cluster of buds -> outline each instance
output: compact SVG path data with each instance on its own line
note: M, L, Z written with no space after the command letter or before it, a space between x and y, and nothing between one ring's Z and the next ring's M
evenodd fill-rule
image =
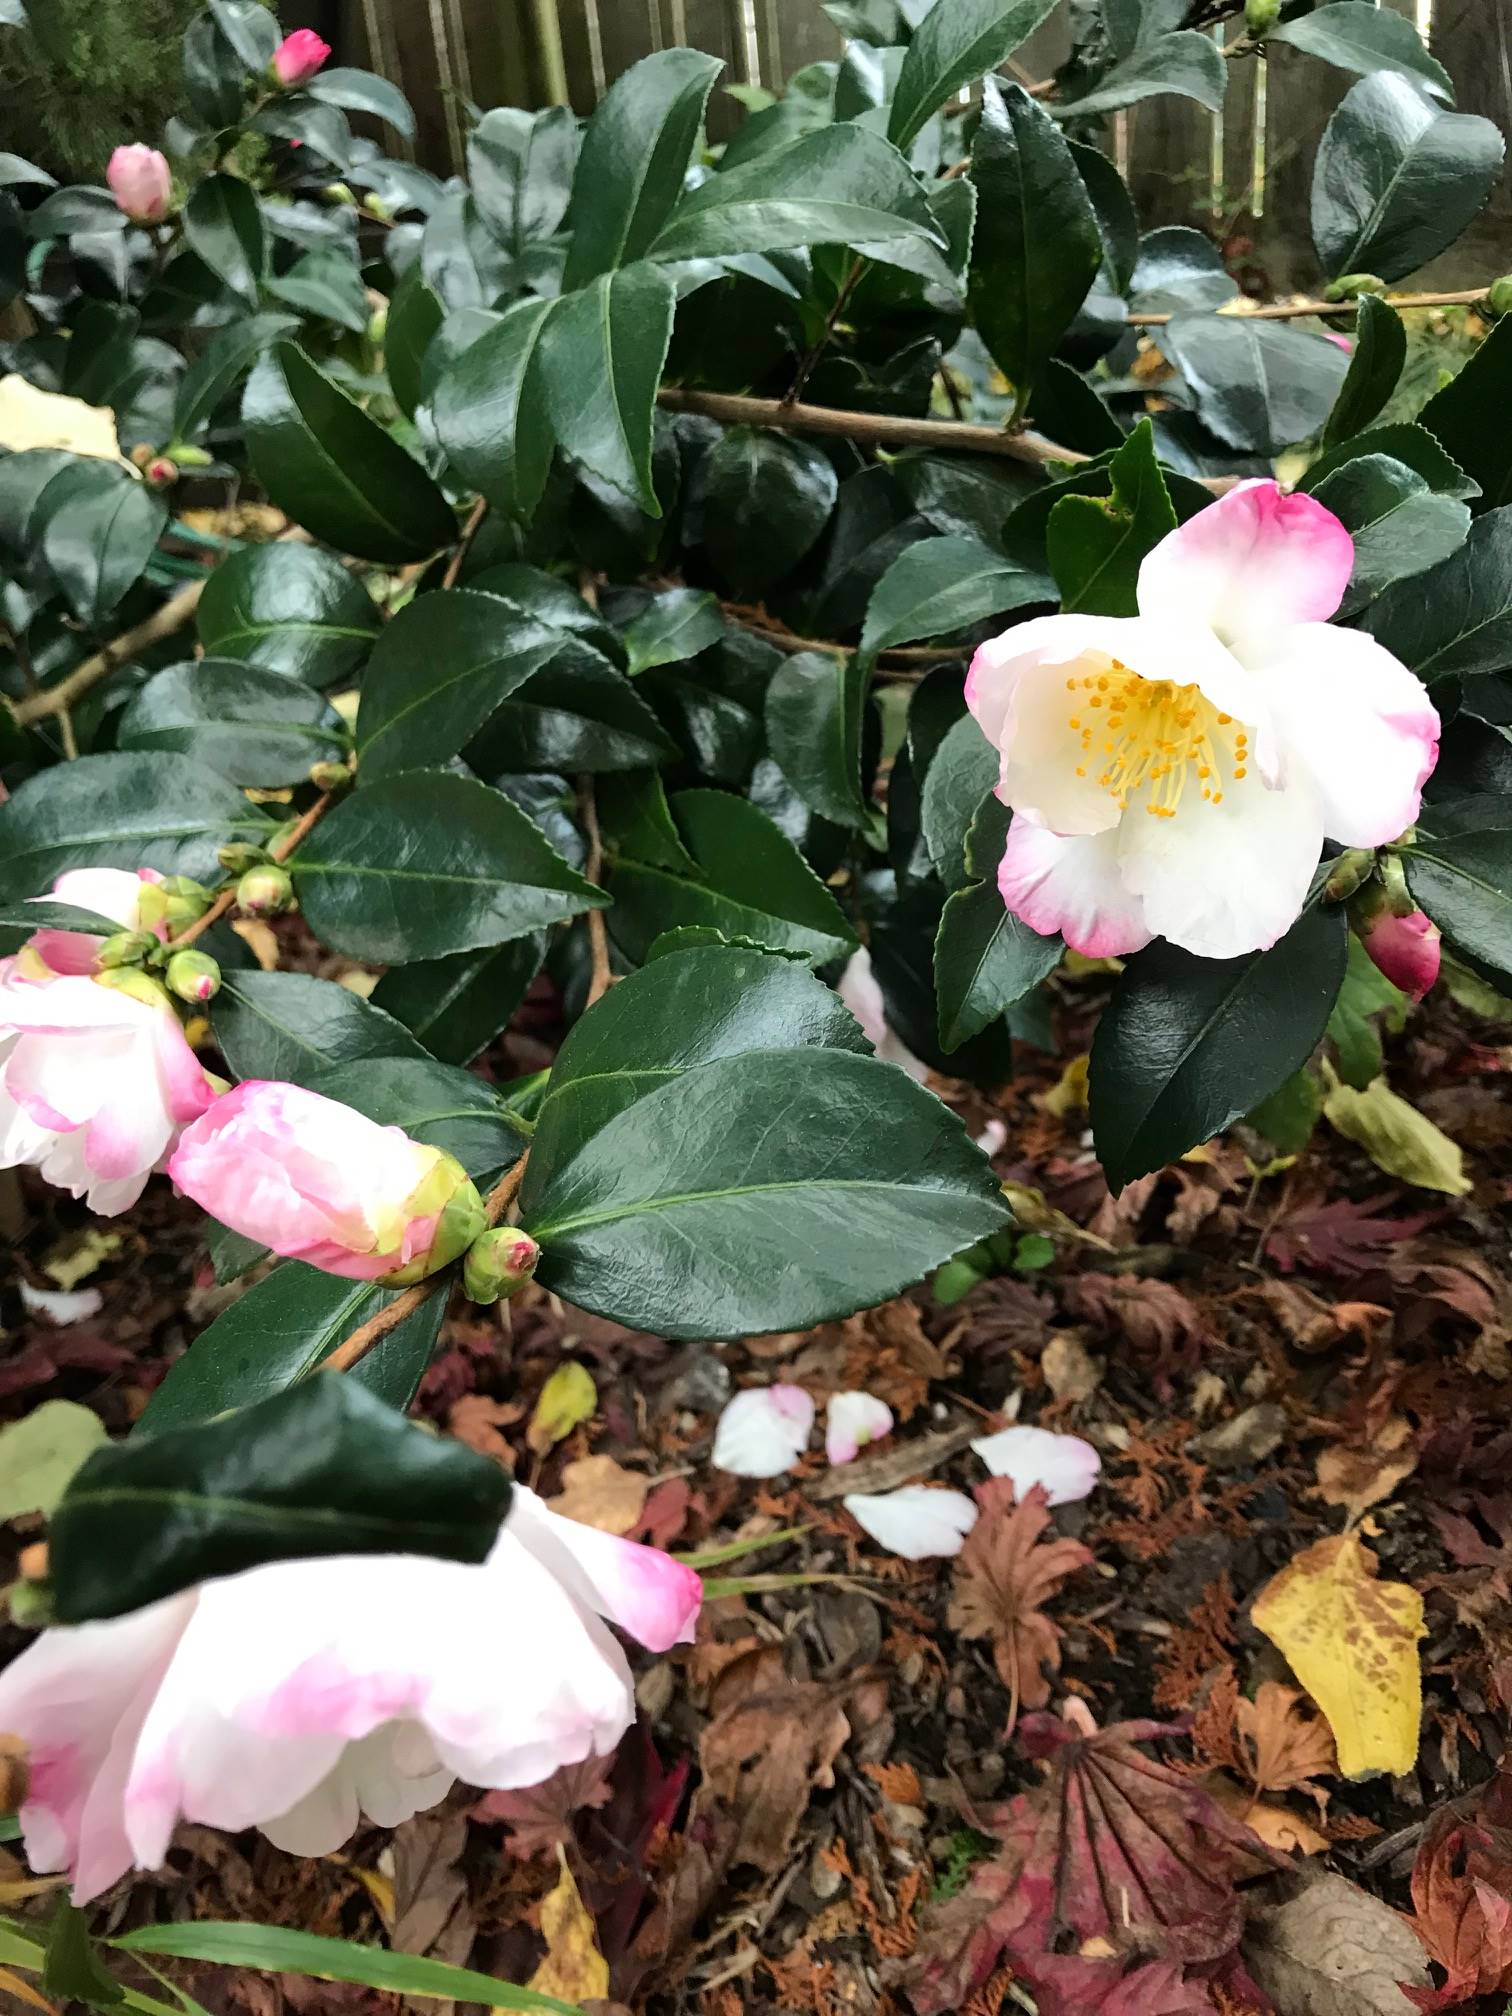
M292 881L286 870L271 858L267 850L247 843L232 843L219 850L218 860L228 874L237 876L236 905L242 916L264 919L283 914L296 907Z
M1441 935L1437 926L1417 906L1407 886L1400 858L1388 853L1347 893L1351 925L1364 949L1379 971L1414 1002L1421 1002L1438 979L1441 961Z

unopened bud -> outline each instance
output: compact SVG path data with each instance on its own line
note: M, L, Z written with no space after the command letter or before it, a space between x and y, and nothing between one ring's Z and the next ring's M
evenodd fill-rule
M263 865L268 858L266 849L250 843L238 842L222 846L218 851L217 858L221 867L229 874L241 875L253 868Z
M191 1005L203 1004L214 997L221 985L221 972L217 960L191 947L174 953L168 962L165 975L168 988L182 1001Z
M291 879L285 870L276 864L269 863L249 870L240 879L237 889L237 905L242 914L252 917L276 916L293 908L294 893Z
M1377 276L1366 273L1356 273L1340 277L1330 284L1325 290L1325 298L1331 300L1345 300L1364 294L1385 295L1385 283Z
M1331 903L1343 902L1354 896L1374 872L1375 862L1373 851L1365 849L1353 849L1341 855L1333 866L1324 890L1325 900Z
M160 942L151 930L134 930L115 933L102 942L96 954L95 962L97 970L103 971L140 965Z
M364 199L362 206L367 214L382 222L390 222L393 214L388 205L374 192L369 192Z
M214 899L211 891L191 877L173 876L156 883L145 884L138 900L138 915L143 926L152 929L164 924L173 932L180 931L203 915Z
M168 488L177 481L179 473L177 465L168 457L160 455L152 458L147 464L144 472L147 482L155 488Z
M1244 19L1245 28L1250 37L1261 39L1275 23L1281 13L1281 0L1246 0Z
M500 1227L483 1233L469 1248L464 1262L463 1277L464 1292L473 1302L489 1304L511 1297L523 1287L534 1274L540 1255L538 1244L529 1234L516 1228Z
M321 761L312 765L308 774L310 783L322 792L335 792L347 789L354 781L354 774L349 764L333 761Z
M356 207L356 197L348 185L343 182L334 182L324 186L321 192L327 202L343 206Z
M385 304L374 310L370 318L366 332L367 340L374 348L381 348L385 342L388 322L388 306Z
M434 1220L434 1231L427 1251L407 1266L381 1278L385 1285L406 1286L426 1278L467 1252L487 1226L482 1198L463 1168L453 1157L442 1152L426 1177L405 1201L403 1208L410 1220Z
M1493 314L1499 317L1512 313L1512 273L1500 277L1488 288L1486 298L1487 305Z
M212 465L214 459L208 451L196 445L175 441L163 452L181 469L204 468Z

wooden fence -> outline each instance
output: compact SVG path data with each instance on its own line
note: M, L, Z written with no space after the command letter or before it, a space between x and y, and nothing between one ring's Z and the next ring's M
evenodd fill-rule
M585 114L626 66L654 49L690 43L725 61L727 81L777 88L802 64L840 55L843 41L815 0L307 0L281 8L285 19L320 27L338 46L342 60L365 64L400 83L417 107L416 157L442 173L460 163L466 103L538 105L565 100ZM1291 48L1278 48L1268 62L1235 61L1224 110L1216 116L1182 97L1149 100L1108 121L1105 142L1128 176L1147 223L1190 223L1226 239L1249 238L1255 284L1270 291L1310 284L1317 276L1306 225L1313 158L1319 136L1352 78ZM1512 0L1382 0L1426 29L1432 50L1454 80L1459 110L1481 113L1512 133ZM1473 231L1429 271L1438 284L1472 284L1512 268L1512 174L1509 168ZM1067 31L1059 14L1019 52L1014 65L1027 77L1045 77L1064 59ZM737 102L717 91L710 114L711 133L722 138L742 116ZM1237 22L1212 31L1220 41L1238 39Z

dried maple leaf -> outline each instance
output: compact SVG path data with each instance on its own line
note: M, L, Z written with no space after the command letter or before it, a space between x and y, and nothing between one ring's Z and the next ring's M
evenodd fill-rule
M1502 1600L1512 1599L1512 1496L1479 1494L1471 1501L1474 1511L1495 1539L1487 1540L1471 1517L1430 1504L1427 1510L1451 1559L1462 1569L1490 1571L1481 1577Z
M548 1779L533 1787L486 1793L472 1809L471 1818L481 1821L503 1821L509 1829L504 1845L521 1860L552 1852L573 1840L572 1816L578 1811L605 1806L610 1798L610 1776L615 1762L613 1753L558 1768Z
M1088 1273L1075 1277L1068 1290L1068 1303L1074 1312L1126 1338L1135 1349L1152 1355L1158 1378L1168 1378L1174 1371L1195 1369L1204 1348L1214 1340L1206 1321L1191 1300L1168 1282L1143 1277Z
M1478 1997L1512 1990L1512 1832L1484 1812L1480 1817L1460 1818L1451 1812L1430 1825L1412 1872L1413 1926L1430 1957L1446 1971L1443 1986L1412 1996L1423 2010L1447 2010ZM1497 1789L1487 1803L1494 1814L1499 1796L1505 1803L1505 1792Z
M1178 1732L1174 1725L1139 1720L1092 1732L1050 1714L1026 1716L1020 1732L1026 1750L1050 1760L1046 1781L990 1817L1003 1854L976 1868L966 1890L929 1914L906 1979L919 2016L959 2008L1004 1960L1033 1994L1041 2016L1081 2016L1104 2007L1115 1989L1124 1990L1128 2016L1148 2005L1127 1999L1142 1972L1146 1989L1167 1994L1153 2009L1210 2006L1169 2000L1173 1979L1190 1968L1213 1969L1233 1956L1244 1920L1229 1866L1240 1855L1280 1868L1286 1861L1225 1815L1201 1785L1150 1758L1137 1745ZM1150 1962L1168 1963L1164 1977L1145 1972Z
M626 1470L606 1454L586 1456L565 1466L562 1476L563 1492L547 1501L553 1511L578 1522L619 1537L633 1531L643 1515L650 1481L643 1475Z
M1059 1670L1061 1633L1042 1607L1072 1574L1092 1563L1093 1555L1078 1542L1064 1538L1041 1540L1050 1520L1048 1496L1042 1486L1033 1486L1020 1504L1010 1479L992 1479L975 1492L981 1512L958 1557L948 1622L965 1636L993 1638L996 1666L1010 1694L1007 1730L1011 1735L1020 1707L1041 1708L1050 1700L1046 1672Z
M1303 1789L1325 1804L1327 1798L1312 1781L1317 1775L1336 1775L1338 1766L1334 1737L1326 1722L1308 1706L1301 1691L1268 1680L1260 1685L1253 1701L1240 1697L1235 1704L1235 1718L1245 1753L1246 1767L1258 1794Z
M1443 1215L1433 1211L1397 1219L1377 1215L1376 1207L1387 1200L1383 1196L1357 1203L1345 1198L1322 1204L1315 1197L1304 1200L1283 1215L1266 1237L1265 1252L1287 1274L1301 1265L1348 1280L1387 1259L1402 1244Z
M1365 1447L1338 1445L1321 1451L1317 1460L1316 1473L1320 1494L1327 1503L1345 1508L1355 1521L1365 1510L1387 1498L1417 1467L1418 1451L1413 1430L1404 1415L1390 1415Z

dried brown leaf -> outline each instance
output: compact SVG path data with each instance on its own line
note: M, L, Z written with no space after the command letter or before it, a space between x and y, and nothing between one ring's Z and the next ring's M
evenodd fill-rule
M1042 1486L1034 1486L1019 1503L1011 1479L993 1479L976 1490L981 1512L958 1557L948 1622L968 1638L991 1637L998 1671L1009 1691L1008 1729L1011 1734L1020 1707L1041 1708L1049 1701L1048 1673L1059 1670L1061 1633L1042 1608L1072 1574L1092 1563L1093 1555L1079 1542L1064 1538L1042 1539L1050 1521L1048 1498Z
M625 1470L609 1455L592 1455L564 1466L562 1492L547 1502L552 1510L577 1522L617 1536L629 1534L641 1520L649 1489L649 1481L645 1476Z
M1254 1978L1285 2016L1407 2016L1411 2005L1405 1988L1426 1986L1428 1977L1421 1950L1406 1923L1388 1906L1339 1875L1309 1869L1290 1886L1280 1902L1251 1909L1243 1951Z

